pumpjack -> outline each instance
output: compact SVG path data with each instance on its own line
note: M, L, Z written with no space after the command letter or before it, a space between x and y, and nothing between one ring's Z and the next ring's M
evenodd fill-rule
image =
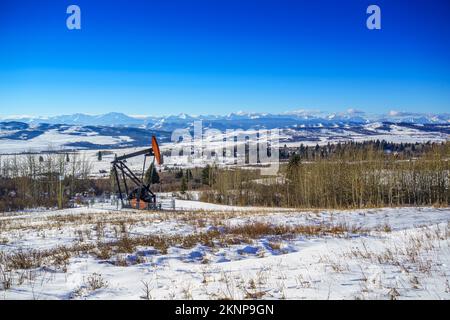
M150 187L151 182L145 183L144 180L146 161L148 157L153 157L153 161L152 163L154 166L155 160L158 165L162 164L162 158L157 140L155 136L152 136L152 147L132 153L119 156L116 155L112 163L112 174L116 182L117 192L123 207L129 207L137 209L157 209L156 196L151 190ZM144 160L142 173L140 177L131 170L126 164L127 160L139 156L144 156ZM126 197L125 199L123 191L125 191ZM128 186L131 181L132 186Z

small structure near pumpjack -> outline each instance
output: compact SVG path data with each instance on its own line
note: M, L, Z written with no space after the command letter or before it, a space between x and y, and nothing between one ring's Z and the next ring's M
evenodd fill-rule
M148 185L144 181L144 177L147 157L153 157L153 166L155 162L159 165L162 164L162 159L158 143L155 136L152 136L152 147L139 151L121 156L116 155L114 160L112 163L112 174L116 182L117 192L123 208L146 209L160 209L160 205L157 204L156 195L150 190L150 182ZM140 177L131 170L126 164L127 160L139 156L144 156L143 170ZM123 197L125 193L127 197ZM129 185L130 182L133 185Z

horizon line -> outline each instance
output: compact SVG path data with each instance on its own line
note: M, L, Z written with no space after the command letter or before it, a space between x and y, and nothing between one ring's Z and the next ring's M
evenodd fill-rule
M136 119L142 119L154 117L159 118L184 115L192 117L213 116L242 115L249 115L253 114L262 115L284 115L301 114L301 113L313 115L321 115L358 114L371 115L378 116L382 115L395 116L422 115L448 115L450 112L418 112L399 110L392 109L387 112L370 112L353 108L349 108L342 111L330 111L315 109L307 109L301 108L299 109L295 109L279 112L259 112L239 110L227 113L219 113L197 114L184 112L169 114L161 114L157 115L147 114L130 114L123 112L114 111L102 113L88 113L80 112L60 114L44 115L20 114L0 115L0 119L4 120L23 119L31 118L38 119L45 119L57 117L81 115L85 116L98 117L113 114L118 114L127 116Z

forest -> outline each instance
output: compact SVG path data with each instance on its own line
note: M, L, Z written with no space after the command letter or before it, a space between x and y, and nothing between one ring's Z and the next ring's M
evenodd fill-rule
M448 206L450 197L449 188L449 174L450 142L439 144L414 145L414 151L405 151L404 146L396 146L399 152L386 152L385 144L369 143L352 143L312 148L312 153L299 151L290 155L289 160L282 168L281 172L277 178L259 176L258 171L239 168L225 170L217 168L210 168L212 177L209 190L203 193L202 200L216 203L247 206L268 206L306 208L358 208L392 206Z
M301 208L362 208L396 206L448 206L450 197L449 184L450 142L436 143L392 144L381 140L372 142L328 144L323 146L290 148L283 147L280 151L281 164L278 176L261 176L257 167L222 167L211 165L194 168L148 168L144 178L147 183L151 183L154 192L172 192L189 197L191 191L200 191L200 200L213 203L246 206L259 206ZM92 164L81 154L63 154L30 155L0 159L0 211L10 211L36 207L69 207L89 197L99 196L108 197L116 191L113 179L92 176Z

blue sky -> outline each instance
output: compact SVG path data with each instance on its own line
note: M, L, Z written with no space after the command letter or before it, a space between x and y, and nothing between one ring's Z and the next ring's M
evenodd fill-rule
M450 103L450 1L396 0L287 1L281 0L149 0L145 1L43 0L1 0L0 5L0 115L16 114L51 115L81 112L95 114L110 112L155 115L185 112L192 114L222 114L241 110L255 112L280 112L298 109L313 109L327 111L341 111L351 108L377 113L395 110L414 112L448 112ZM366 7L371 4L379 4L382 12L382 30L369 31L366 27ZM66 7L71 4L79 4L82 14L82 30L66 29Z

